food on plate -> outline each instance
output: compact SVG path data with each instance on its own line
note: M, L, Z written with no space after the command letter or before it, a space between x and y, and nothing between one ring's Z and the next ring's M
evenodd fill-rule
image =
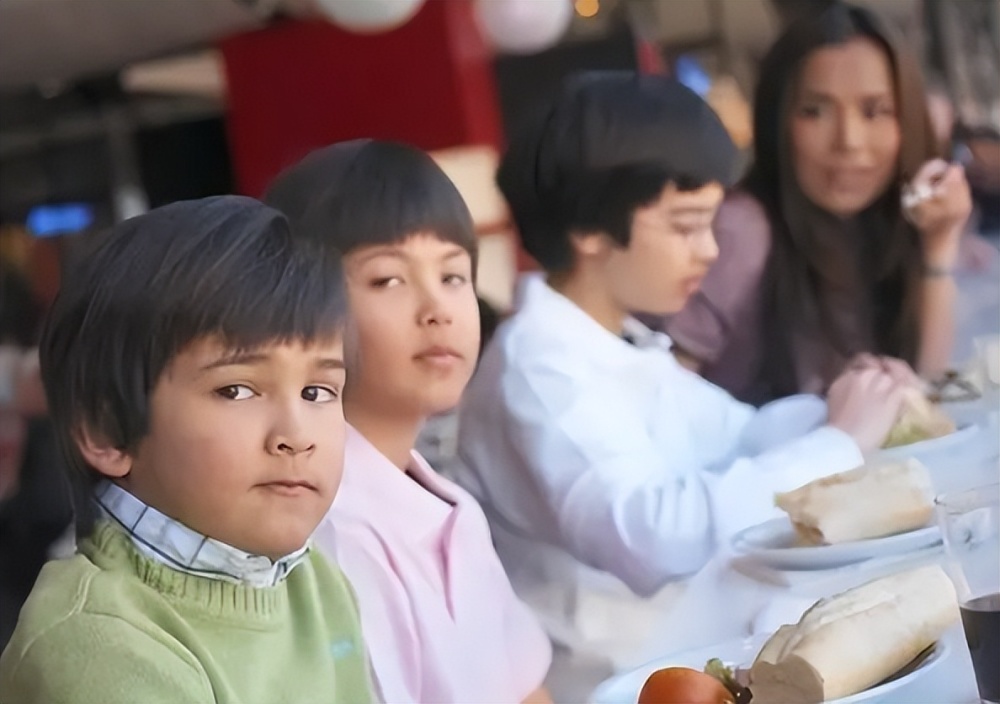
M731 667L727 665L719 658L711 658L705 665L704 672L714 677L724 684L735 697L735 704L748 704L753 697L748 687L749 681L749 670L744 668Z
M906 445L947 435L956 430L955 423L918 388L908 388L905 392L902 408L898 418L883 444L883 448L888 448Z
M638 704L737 704L736 697L722 682L711 675L690 668L680 667L669 667L655 671L650 675L641 689L638 699Z
M851 695L872 687L894 674L931 646L958 617L957 599L952 583L940 567L933 565L884 577L831 597L822 599L805 612L797 624L782 626L763 646L751 668L750 683L754 704L813 704Z
M901 461L875 461L858 468L816 480L790 492L775 495L775 504L787 513L801 542L807 545L833 544L879 537L903 532L924 526L930 521L933 511L933 491L929 471L916 459Z

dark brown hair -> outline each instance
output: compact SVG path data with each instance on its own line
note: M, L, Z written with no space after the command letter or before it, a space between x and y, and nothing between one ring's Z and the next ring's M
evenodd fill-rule
M806 16L789 26L763 60L754 102L755 159L741 187L761 202L769 218L773 242L765 280L764 334L769 345L760 372L764 395L771 398L798 392L793 341L800 336L819 341L846 358L862 350L897 356L914 364L918 351L918 318L921 257L918 231L902 217L899 188L927 160L938 155L927 111L922 80L914 58L903 47L902 38L871 11L836 1L819 14ZM804 61L817 49L844 43L860 37L870 39L885 51L893 72L898 119L902 136L895 180L873 204L846 224L810 202L800 189L793 170L788 121L793 95ZM836 318L831 300L837 290L863 286L862 298L872 318L855 321L863 325L862 337L871 340L872 350L852 349L851 337ZM862 238L861 266L844 245L843 239L853 227Z
M333 249L345 255L359 248L401 242L419 232L433 232L440 240L460 246L470 255L475 273L478 254L478 243L471 214L457 187L427 152L406 144L370 139L359 139L334 144L314 151L276 177L265 194L264 201L286 215L291 222L294 236L312 241L323 249Z

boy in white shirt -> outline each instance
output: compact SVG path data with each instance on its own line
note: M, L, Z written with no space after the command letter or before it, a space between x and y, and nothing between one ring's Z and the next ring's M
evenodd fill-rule
M498 184L507 198L524 247L540 262L546 273L524 277L514 317L500 327L466 393L459 421L460 482L479 498L489 516L498 552L519 595L536 609L556 646L550 689L555 700L577 699L612 669L653 656L651 625L677 602L685 577L699 570L731 532L773 516L773 493L861 464L863 453L878 448L897 416L901 388L913 378L898 361L865 359L830 387L828 420L821 400L800 397L791 412L757 411L680 366L670 352L670 339L643 326L630 311L665 315L680 310L718 254L711 223L733 174L736 152L720 120L699 97L670 78L617 73L584 74L568 81L552 105L531 128L514 139L499 168Z

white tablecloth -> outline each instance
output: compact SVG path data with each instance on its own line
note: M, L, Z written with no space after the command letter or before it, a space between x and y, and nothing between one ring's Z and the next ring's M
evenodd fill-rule
M831 595L884 574L933 561L943 561L943 554L939 548L917 554L903 562L886 563L877 561L820 573L796 573L788 579L789 584L778 584L759 572L750 577L745 563L731 553L720 554L692 579L681 602L658 629L664 636L659 648L664 654L664 663L670 663L669 654L695 649L758 633L771 633L782 623L794 623L805 609L820 597ZM931 472L936 491L940 493L1000 481L1000 430L998 426L997 397L971 403L951 405L950 410L955 417L980 423L980 429L964 443L920 456ZM904 704L962 704L979 701L968 648L959 624L946 635L952 647L945 660L916 681L895 691L883 701Z

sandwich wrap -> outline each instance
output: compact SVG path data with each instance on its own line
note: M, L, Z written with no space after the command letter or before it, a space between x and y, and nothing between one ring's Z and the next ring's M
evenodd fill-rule
M888 448L906 445L951 434L956 428L954 421L943 412L937 405L933 404L919 388L909 388L904 391L903 405L896 422L883 443L883 448Z
M788 514L801 542L808 545L834 544L886 536L923 527L930 521L933 511L933 488L928 470L916 459L874 462L855 469L821 478L794 490L775 495L775 504Z
M911 662L917 655L933 644L958 617L957 597L950 580L939 566L932 565L888 576L821 600L805 612L797 624L783 626L765 643L750 670L750 685L754 704L813 704L858 693L883 681Z

